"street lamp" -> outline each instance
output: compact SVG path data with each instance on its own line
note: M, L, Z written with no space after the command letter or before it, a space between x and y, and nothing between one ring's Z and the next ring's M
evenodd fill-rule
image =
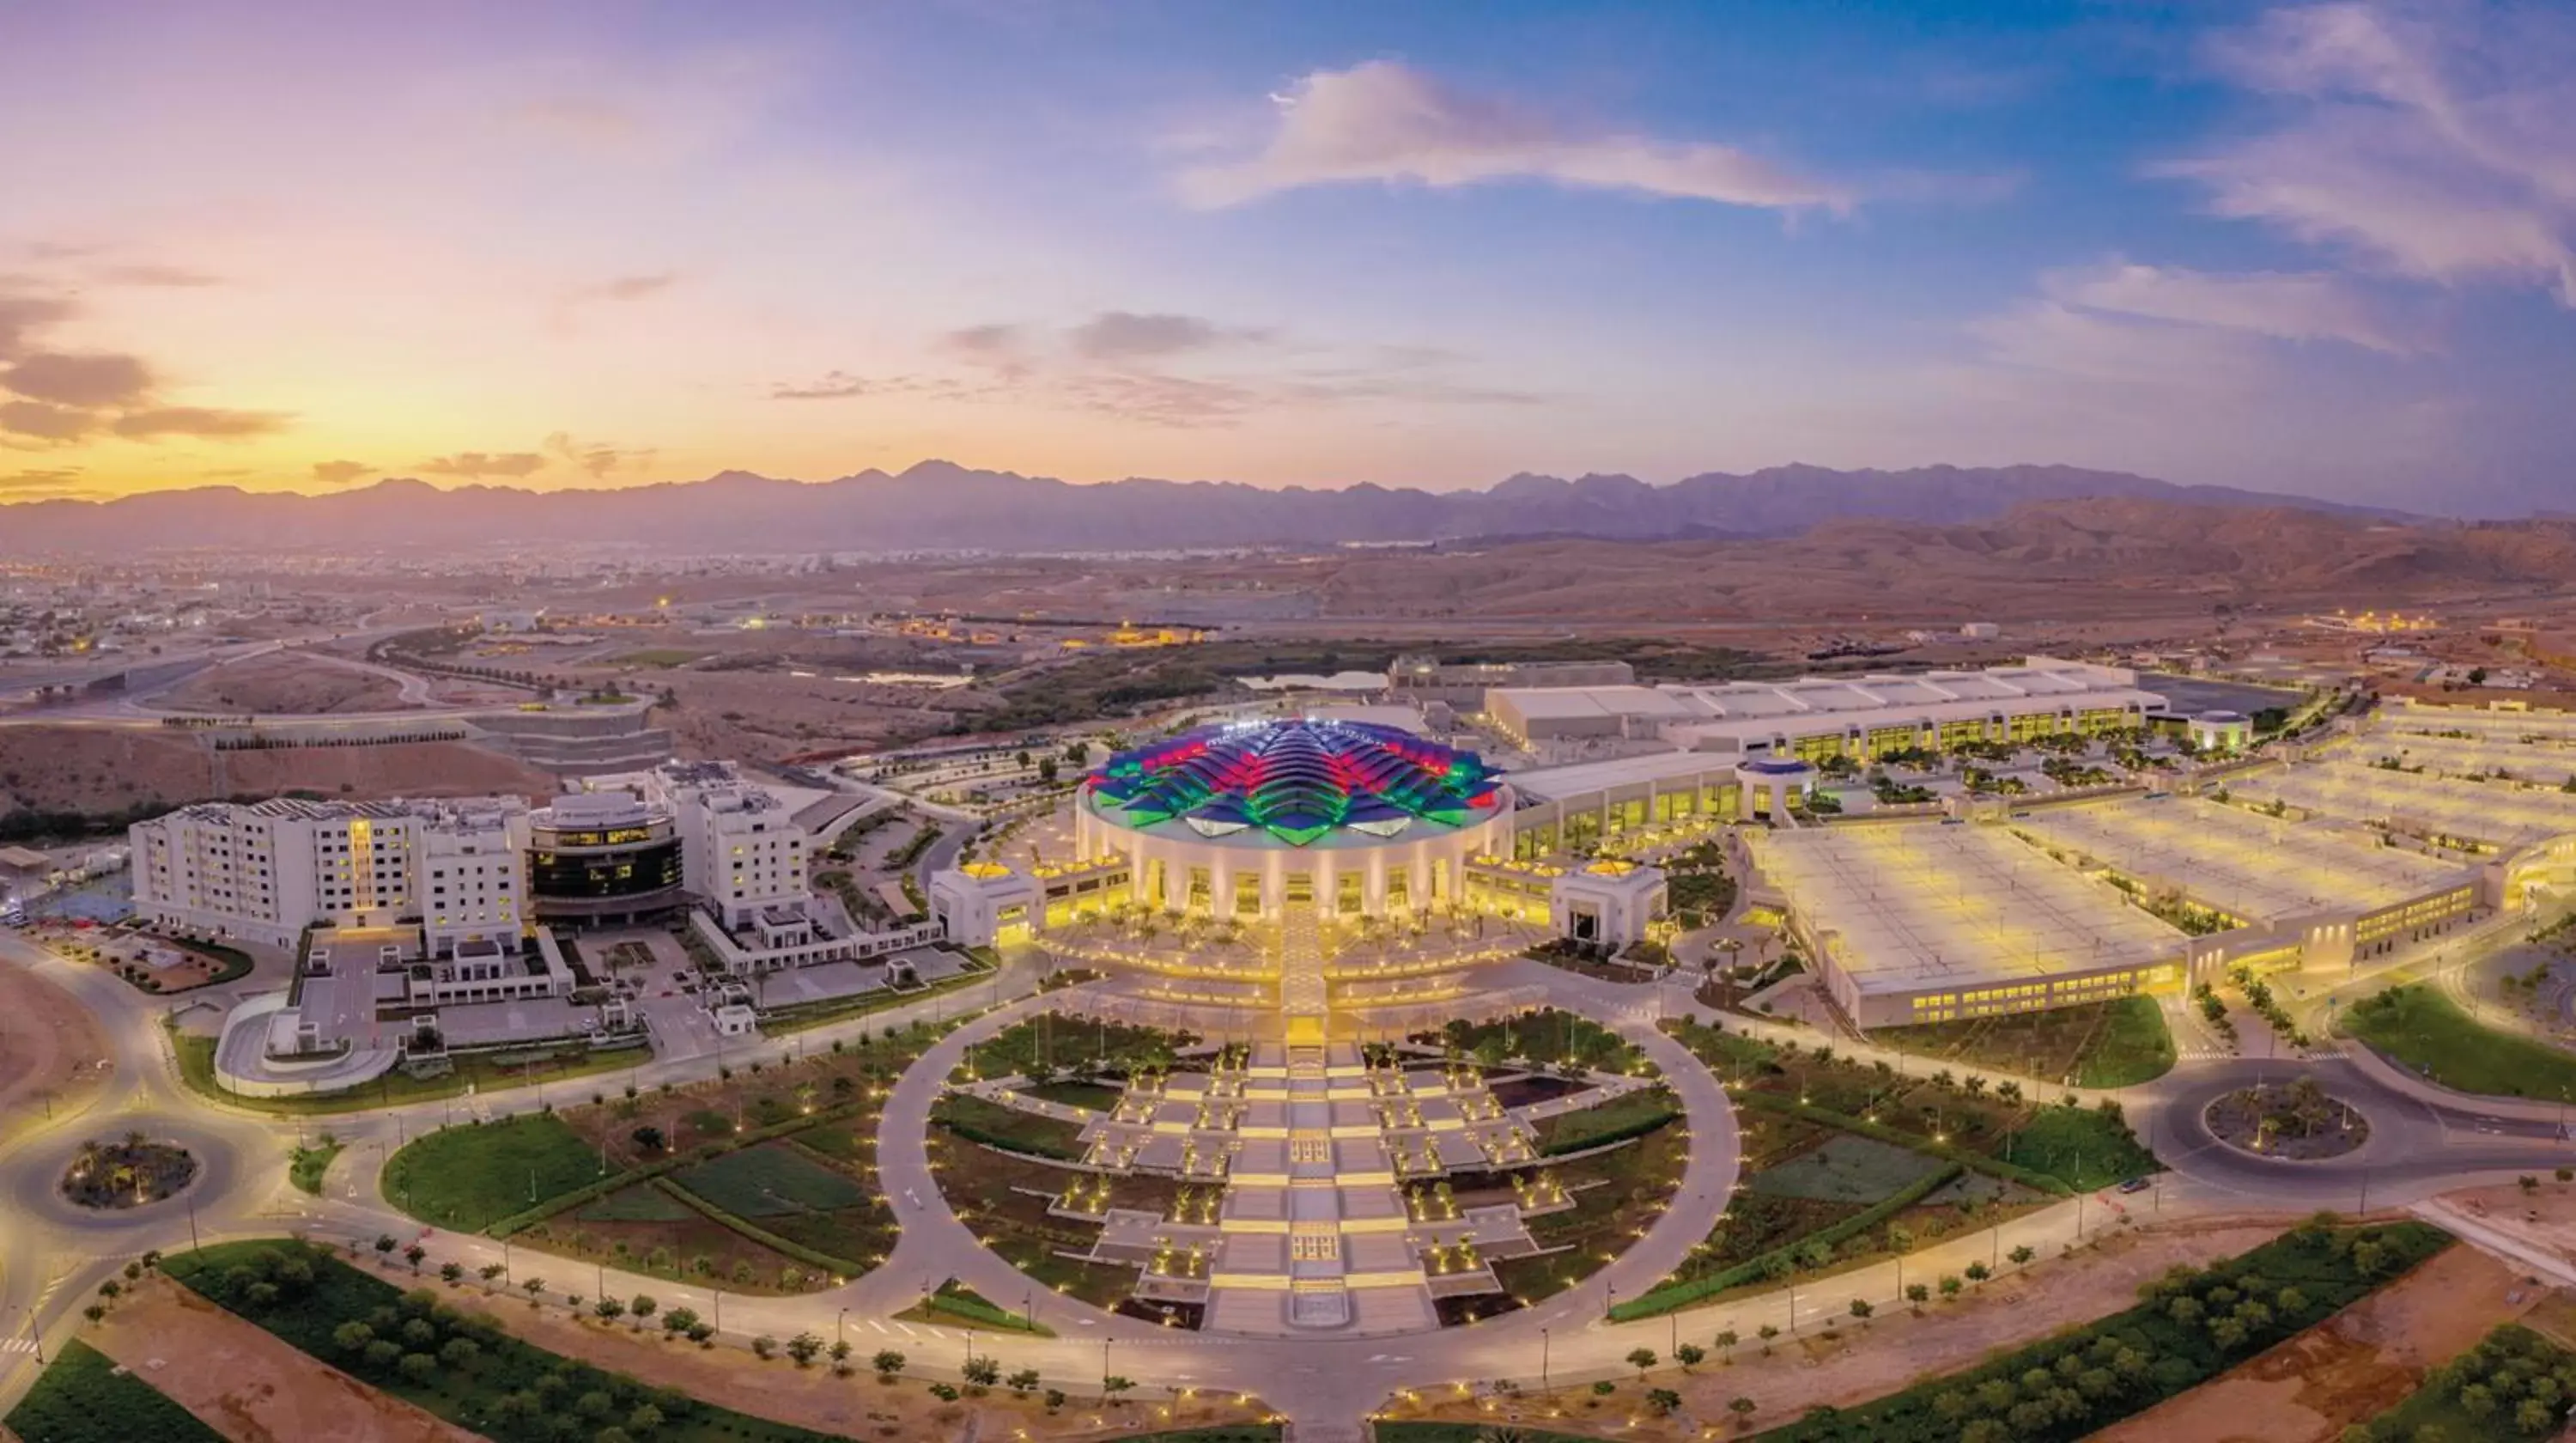
M1550 1329L1543 1325L1541 1329L1542 1341L1542 1395L1548 1394L1549 1390L1549 1363Z

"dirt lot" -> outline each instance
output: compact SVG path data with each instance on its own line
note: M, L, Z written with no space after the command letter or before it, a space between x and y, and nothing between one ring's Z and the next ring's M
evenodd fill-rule
M1756 1426L1791 1420L1817 1405L1851 1406L1895 1391L1922 1377L1971 1366L1998 1349L2019 1345L2131 1306L2137 1286L2177 1263L2203 1264L2266 1243L2296 1220L2218 1218L2117 1234L2071 1259L2046 1262L1947 1304L1931 1304L1920 1318L1894 1311L1864 1326L1833 1329L1840 1336L1782 1340L1770 1359L1749 1338L1727 1367L1712 1361L1687 1374L1669 1370L1651 1375L1648 1386L1672 1388L1686 1400L1680 1413L1662 1420L1645 1417L1633 1376L1594 1409L1589 1389L1560 1388L1561 1418L1551 1418L1545 1400L1529 1397L1519 1405L1520 1421L1552 1429L1588 1429L1662 1443L1698 1438L1700 1423L1729 1420L1728 1401L1742 1394L1757 1401ZM1398 1403L1388 1415L1480 1421L1509 1415L1509 1408L1487 1414L1475 1400L1425 1400L1418 1404ZM1661 1352L1661 1329L1647 1329L1640 1339Z
M236 1443L295 1443L299 1440L330 1439L350 1443L468 1443L477 1436L364 1385L176 1285L155 1278L120 1304L88 1340Z
M227 713L328 714L412 709L401 700L401 685L389 677L296 651L273 653L207 668L160 696L158 704L172 710Z
M228 794L251 793L267 794L302 788L349 798L472 796L507 792L539 800L556 794L561 784L550 775L505 756L461 742L427 742L364 747L279 749L222 753L223 790Z
M0 725L0 812L21 808L102 813L150 802L171 805L229 795L272 794L300 788L355 800L515 792L537 798L551 796L559 786L551 776L465 742L440 742L348 748L303 748L212 753L193 735L153 728L58 725Z
M20 1126L42 1121L50 1109L74 1106L104 1079L97 1066L108 1052L105 1037L96 1021L70 994L15 964L0 964L0 1138L6 1138Z
M2414 1391L2427 1370L2472 1346L2494 1326L2519 1317L2547 1295L2500 1262L2468 1246L2455 1246L2405 1279L2199 1388L2095 1435L2093 1443L2155 1443L2180 1437L2215 1443L2331 1443L2347 1424L2367 1421Z

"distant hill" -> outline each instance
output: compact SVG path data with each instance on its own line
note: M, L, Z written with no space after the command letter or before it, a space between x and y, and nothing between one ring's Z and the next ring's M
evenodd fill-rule
M1623 540L1792 536L1837 519L1969 523L2000 517L2025 502L2120 498L2355 516L2393 515L2309 498L2169 483L2124 473L2055 466L1842 471L1796 464L1742 475L1708 473L1657 486L1620 474L1565 479L1520 473L1482 491L1433 492L1363 484L1337 490L1137 479L1083 485L932 460L893 475L876 469L812 484L728 470L700 481L554 492L481 485L442 489L408 478L312 497L215 487L147 493L106 502L52 500L0 507L0 554L101 553L176 547L461 548L489 542L612 542L695 551L954 550L1043 551L1428 541L1468 537L1543 536Z
M2187 504L2151 497L2096 497L2026 503L2000 516L1948 525L1882 517L1840 518L1785 539L1637 542L1578 539L1448 546L1429 553L1354 553L1318 578L1324 615L1681 623L1793 618L2060 617L2136 612L2142 604L2188 611L2216 604L2380 606L2441 598L2553 591L2576 581L2576 522L2532 521L2459 524L2336 514L2293 507Z

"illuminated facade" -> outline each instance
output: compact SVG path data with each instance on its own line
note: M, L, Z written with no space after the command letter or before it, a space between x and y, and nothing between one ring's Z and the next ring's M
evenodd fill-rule
M1379 916L1458 904L1469 859L1509 852L1511 793L1477 755L1443 746L1397 728L1360 722L1298 719L1201 729L1113 756L1083 784L1076 802L1076 850L1082 858L1124 861L1126 895L1135 903L1168 911L1244 919L1275 918L1291 905L1310 904L1324 916Z
M166 928L292 947L307 926L369 928L419 924L428 956L453 956L460 944L517 944L527 919L522 853L529 834L529 812L517 797L451 801L323 802L279 799L249 805L214 803L187 806L130 828L136 915Z

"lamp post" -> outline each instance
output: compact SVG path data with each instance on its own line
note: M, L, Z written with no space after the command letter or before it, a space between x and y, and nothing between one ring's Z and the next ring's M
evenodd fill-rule
M1550 1329L1542 1325L1541 1331L1542 1339L1542 1395L1550 1392L1549 1381Z
M849 1309L841 1306L836 1315L836 1343L845 1343L846 1339L845 1328L846 1316Z

